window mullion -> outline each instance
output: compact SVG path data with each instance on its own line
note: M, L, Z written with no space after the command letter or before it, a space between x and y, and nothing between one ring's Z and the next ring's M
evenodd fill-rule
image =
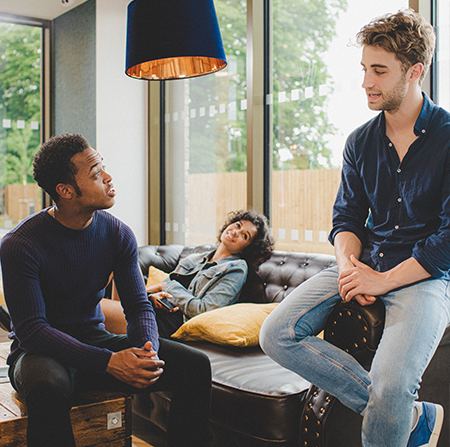
M260 211L264 211L264 162L265 158L264 151L264 111L265 107L264 76L264 1L249 0L247 4L247 205Z

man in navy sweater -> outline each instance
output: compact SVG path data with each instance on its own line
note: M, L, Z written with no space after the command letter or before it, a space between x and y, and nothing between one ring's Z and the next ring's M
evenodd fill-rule
M138 267L137 242L130 228L106 211L114 205L116 193L110 176L105 170L102 158L81 135L64 134L52 138L42 145L34 160L34 179L54 199L55 205L27 218L3 238L0 249L5 298L12 319L12 346L8 360L11 383L26 400L28 411L27 447L47 446L70 447L75 445L69 414L74 396L87 389L109 389L135 393L163 390L173 391L168 428L168 446L206 446L211 387L211 371L208 358L198 351L173 341L159 339L154 311L147 297L144 282ZM127 335L114 335L105 330L100 302L112 271L127 321Z

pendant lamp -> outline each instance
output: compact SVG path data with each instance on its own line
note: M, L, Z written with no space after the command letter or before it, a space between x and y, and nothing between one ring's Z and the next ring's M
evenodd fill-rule
M127 40L126 55L126 74L133 78L152 80L168 80L199 76L215 72L224 68L227 64L213 0L133 0L128 6Z

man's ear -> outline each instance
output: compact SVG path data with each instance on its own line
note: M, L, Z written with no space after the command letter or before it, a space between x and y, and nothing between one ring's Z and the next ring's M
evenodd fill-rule
M419 62L415 64L410 68L410 76L409 80L410 82L414 82L419 81L424 69L424 65L421 63Z
M56 187L55 189L59 196L64 199L69 200L71 200L74 194L74 192L73 187L69 184L67 184L59 183Z

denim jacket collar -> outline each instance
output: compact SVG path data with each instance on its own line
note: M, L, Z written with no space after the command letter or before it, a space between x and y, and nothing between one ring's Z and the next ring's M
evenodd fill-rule
M217 265L222 263L224 262L228 262L236 260L243 259L240 255L241 254L234 254L217 261L211 261L211 260L214 255L216 251L217 250L212 250L214 251L206 252L204 256L201 263L203 264L208 262L217 264Z

